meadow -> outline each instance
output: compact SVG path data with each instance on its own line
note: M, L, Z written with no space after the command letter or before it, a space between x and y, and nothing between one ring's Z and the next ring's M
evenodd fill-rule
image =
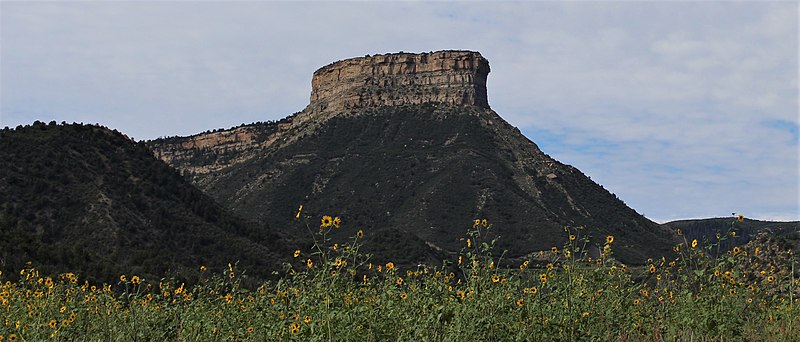
M793 341L800 336L799 285L795 270L796 256L779 246L759 240L726 251L719 248L721 240L735 239L735 218L729 234L712 241L685 240L674 247L674 257L645 260L644 264L632 268L614 259L614 236L605 236L602 244L592 246L581 228L564 227L564 244L545 251L534 251L526 258L507 260L486 237L493 225L481 218L467 225L464 248L450 262L401 269L390 261L378 263L359 251L365 231L360 231L345 244L331 244L328 238L343 224L338 217L325 216L303 224L316 241L313 247L286 256L285 272L279 279L251 285L233 262L224 270L210 270L198 264L199 281L191 285L178 279L143 279L134 274L120 275L116 284L91 284L71 272L54 276L41 275L32 265L13 275L0 274L0 341L85 340L144 341L167 340L206 341L228 340L243 341L287 340L310 341L660 341Z

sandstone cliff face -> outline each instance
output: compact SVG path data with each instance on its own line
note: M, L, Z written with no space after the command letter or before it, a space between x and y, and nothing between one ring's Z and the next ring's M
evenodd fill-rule
M332 63L315 71L312 78L312 91L309 105L302 111L273 125L250 125L222 131L199 134L194 136L159 139L148 143L157 157L176 168L198 175L214 172L251 159L266 148L276 148L311 134L332 118L365 114L358 110L386 106L411 105L425 103L472 106L489 109L486 82L490 68L488 62L479 52L447 50L427 53L395 53L353 58Z
M490 70L488 61L477 52L465 51L438 51L429 53L398 53L354 58L335 62L316 71L313 76L311 99L308 109L315 111L339 111L358 108L427 103L438 103L460 105L470 105L488 108L486 81Z

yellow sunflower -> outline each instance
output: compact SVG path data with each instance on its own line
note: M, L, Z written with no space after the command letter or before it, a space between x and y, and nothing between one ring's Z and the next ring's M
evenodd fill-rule
M333 218L330 216L325 215L325 216L322 217L321 222L321 228L326 228L331 226L332 224L333 226Z

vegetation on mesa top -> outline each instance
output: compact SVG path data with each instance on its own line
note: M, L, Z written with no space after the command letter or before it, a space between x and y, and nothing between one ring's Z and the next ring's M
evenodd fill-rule
M177 172L153 156L150 150L117 132L99 126L46 124L37 122L30 126L0 131L0 258L0 268L7 274L22 267L26 261L32 261L48 273L71 271L81 273L99 281L110 281L123 271L152 276L178 273L187 278L197 277L194 266L199 262L212 266L222 266L229 260L238 260L256 276L265 276L277 268L273 261L290 247L280 244L281 239L267 229L240 220L190 184Z
M580 229L565 228L563 245L543 254L539 262L527 259L509 268L500 266L503 257L491 254L495 241L484 239L494 228L486 220L477 220L467 234L457 261L440 267L422 266L401 270L392 262L377 264L361 253L361 238L373 232L360 230L345 244L333 244L327 237L341 233L342 221L325 215L318 229L307 224L318 244L309 250L297 250L288 256L287 278L274 282L266 282L253 291L240 286L238 268L228 264L219 276L201 266L202 280L192 288L181 282L148 280L132 274L121 275L113 285L97 286L81 281L72 273L54 279L40 276L33 268L22 269L20 281L0 284L0 310L9 321L0 327L0 335L10 340L71 339L79 336L96 339L197 340L345 340L349 341L416 340L685 340L791 340L800 333L800 288L794 268L797 256L756 241L716 257L712 252L717 246L686 240L673 248L677 252L668 259L649 260L645 268L630 268L614 260L615 237L605 236L600 258L591 259L586 253L588 240ZM720 237L723 241L732 237L729 233Z

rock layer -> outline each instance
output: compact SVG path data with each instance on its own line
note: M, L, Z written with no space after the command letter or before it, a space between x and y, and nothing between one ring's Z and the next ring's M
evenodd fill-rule
M313 74L311 99L308 109L315 111L340 111L349 109L410 104L437 103L460 105L471 105L488 108L486 81L490 69L488 61L477 52L451 50L417 54L404 52L353 58L336 62L319 69Z

